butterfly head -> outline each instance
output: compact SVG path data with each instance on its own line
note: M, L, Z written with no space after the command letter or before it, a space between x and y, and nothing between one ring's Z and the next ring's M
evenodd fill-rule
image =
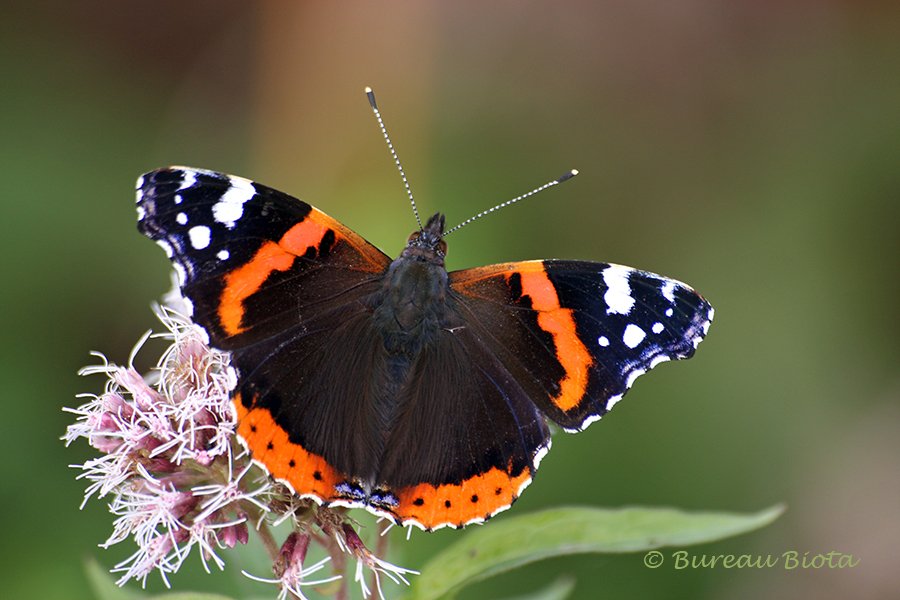
M400 256L435 264L443 265L447 249L447 245L443 238L445 219L444 215L436 212L427 222L421 230L415 231L409 236L406 247Z

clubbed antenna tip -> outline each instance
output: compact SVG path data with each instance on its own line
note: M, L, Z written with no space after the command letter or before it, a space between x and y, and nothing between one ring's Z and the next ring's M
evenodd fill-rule
M568 180L578 174L577 169L572 169L560 177L517 197L497 205L491 208L481 212L444 232L442 237L445 237L451 233L482 217L534 195L550 187L552 187Z
M365 91L370 105L373 111L382 134L397 168L410 201L414 215L420 230L422 230L422 224L410 186L397 154L394 148L385 126L380 112L377 106L374 93L371 87L366 86Z
M568 180L575 176L579 173L577 169L571 169L571 170L556 180L557 183L561 183Z

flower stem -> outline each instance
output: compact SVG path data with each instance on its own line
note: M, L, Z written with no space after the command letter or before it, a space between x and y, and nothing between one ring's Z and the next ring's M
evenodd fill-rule
M262 511L252 503L248 502L244 502L242 507L248 514L248 520L258 523L256 531L270 558L274 562L279 556L280 548L273 535L268 525L262 517Z

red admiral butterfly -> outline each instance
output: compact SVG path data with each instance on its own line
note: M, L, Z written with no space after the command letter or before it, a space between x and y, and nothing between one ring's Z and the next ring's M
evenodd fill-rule
M164 247L180 276L181 290L193 308L193 320L206 329L213 346L230 352L239 378L233 393L239 435L257 461L300 496L323 504L363 508L401 524L431 529L480 522L509 507L529 483L550 445L548 418L568 431L579 431L608 412L640 375L663 361L690 358L710 326L714 309L698 294L681 282L619 265L567 260L539 260L501 264L449 272L445 268L444 216L438 212L410 236L406 247L395 261L337 221L298 199L249 180L200 169L170 167L144 174L137 183L138 230Z

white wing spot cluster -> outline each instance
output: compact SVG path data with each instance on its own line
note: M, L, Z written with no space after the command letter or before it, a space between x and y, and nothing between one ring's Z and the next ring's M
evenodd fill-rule
M234 177L229 180L230 187L212 207L213 216L216 222L223 224L229 229L233 229L238 221L243 215L243 205L255 195L256 191L252 184L249 180Z
M624 387L621 392L608 397L602 411L605 415L619 402L639 377L664 362L685 358L687 354L682 344L688 341L696 348L706 334L714 315L712 307L707 309L706 320L702 319L702 312L695 314L694 302L698 301L690 287L678 281L638 271L620 265L611 265L600 271L606 290L603 296L607 314L627 315L621 337L622 347L618 347L618 331L609 332L620 319L613 319L597 338L598 346L604 348L615 346L616 350L611 357L610 367L613 371L612 378L620 377ZM602 414L589 414L577 427L564 429L571 432L581 431L601 418ZM649 334L658 335L670 331L670 340L648 339ZM659 320L653 320L649 317L661 309L666 317L658 316ZM659 299L665 299L669 306L659 306ZM679 309L678 302L683 300L684 306ZM656 292L661 298L651 297ZM674 317L676 322L665 320ZM647 294L646 301L641 294Z
M626 315L630 313L635 303L635 299L631 296L631 289L628 281L629 275L633 270L627 267L616 265L610 265L602 271L602 276L607 289L604 295L604 300L607 306L607 314L613 314L613 313Z

